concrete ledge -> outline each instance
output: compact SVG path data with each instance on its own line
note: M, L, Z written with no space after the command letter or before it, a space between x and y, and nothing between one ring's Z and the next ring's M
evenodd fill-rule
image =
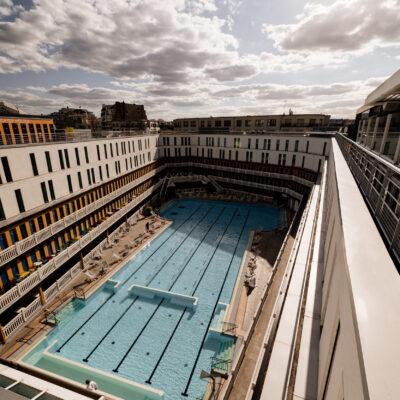
M163 298L168 300L172 304L180 305L186 307L192 308L196 308L198 303L198 298L173 292L171 292L159 289L133 284L128 290L129 294L133 296L139 296L149 298Z
M105 283L104 288L106 291L115 293L116 292L118 288L121 283L120 281L110 279Z

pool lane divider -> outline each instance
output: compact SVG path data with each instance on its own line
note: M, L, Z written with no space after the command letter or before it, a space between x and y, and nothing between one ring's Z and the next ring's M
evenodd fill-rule
M233 261L243 233L248 220L250 213L249 209L245 221L240 232L239 237L232 255L230 263L228 267L222 284L216 301L206 330L205 332L200 346L194 363L188 380L185 388L181 395L188 398L188 391L192 378L200 357L200 355L207 337L216 309L219 303L220 298Z
M97 343L94 347L90 352L82 361L87 362L91 356L97 349L120 321L126 314L135 303L138 300L139 296L136 296L131 303L125 310L121 315ZM186 240L194 230L204 219L214 207L209 207L207 211L202 218L198 221L178 247L175 250L162 267L162 269L172 256L180 247ZM160 269L157 273L147 284L148 285L153 281L155 277L160 271ZM197 208L195 211L199 210ZM170 290L172 288L171 284ZM194 213L190 214L193 215Z
M149 384L152 384L151 380L155 373L173 337L178 328L187 309L186 307L182 312L182 313L170 336L170 337L154 367L149 377L145 382ZM235 208L234 212L233 212L230 220L226 226L224 231L219 240L208 262L206 267L203 272L200 278L191 294L193 296L205 274L205 273L209 266L226 232L231 224L236 213L239 208ZM211 322L215 312L215 308L211 318ZM240 236L239 239L240 241ZM235 250L236 252L236 247ZM208 333L208 328L207 331Z
M201 205L195 209L192 214L181 223L159 246L147 257L145 261L141 263L139 267L135 270L121 286L121 287L125 285L130 278L145 264L150 258L175 232L195 214L202 206ZM79 326L77 330L69 337L57 351L58 352L62 351L61 350L86 324L86 323L90 321L93 317L115 294L115 292L108 297L106 301L101 304L96 310L84 323Z

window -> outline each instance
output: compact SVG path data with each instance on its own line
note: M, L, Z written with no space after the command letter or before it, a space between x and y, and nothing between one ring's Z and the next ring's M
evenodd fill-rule
M269 153L265 153L265 164L268 164L269 160Z
M296 162L296 156L297 155L293 154L292 159L292 166L295 166Z
M241 127L242 125L242 120L236 120L236 127Z
M85 146L84 145L84 150L86 163L89 163L89 159L87 147Z
M278 138L276 141L276 150L279 150L280 145L280 141Z
M9 169L9 165L7 157L1 157L1 160L4 172L6 179L7 182L11 182L13 181L10 168Z
M229 120L224 120L224 127L230 127L231 125L231 121Z
M299 140L295 140L295 146L294 151L296 152L300 151L298 150L299 144Z
M41 187L43 199L44 202L47 203L49 202L46 186L44 182L41 182Z
M68 168L70 168L70 164L68 150L66 149L64 149L64 155L67 169Z
M87 176L89 185L91 185L91 180L90 171L88 168L87 172Z
M84 188L83 187L82 182L81 172L79 172L77 173L78 179L78 181L80 189Z
M307 141L306 144L306 153L308 153L309 149L309 141Z
M17 123L13 123L12 126L12 127L14 134L15 139L17 144L23 143L19 130L18 125Z
M118 157L119 155L119 148L118 143L115 143L116 153Z
M102 167L100 165L99 167L99 172L101 182L103 179L102 171Z
M288 151L289 149L289 140L286 140L285 143L285 151Z
M91 168L92 179L93 183L96 183L95 179L95 175L94 168Z
M75 148L75 153L77 165L80 166L80 165L79 149L78 148Z
M304 168L305 160L305 156L303 156L302 159L302 168Z
M38 173L38 171L37 166L35 158L35 154L34 153L30 153L29 155L30 157L32 168L34 176L40 175Z
M50 213L46 213L45 216L46 221L47 225L51 225L52 223Z
M32 143L36 143L37 142L36 137L35 131L34 129L34 125L32 124L28 124L29 131Z
M109 178L109 168L107 163L106 165L106 170L107 178Z
M282 156L280 153L278 156L278 165L281 165L282 161Z
M255 144L255 149L258 149L259 145L259 139L256 139Z
M105 143L104 145L104 152L106 160L108 158L107 151L107 147Z
M5 219L5 215L1 200L0 201L0 220L4 220Z
M65 169L65 167L63 157L62 150L58 150L60 165L61 169Z
M224 147L226 147L227 143L226 136L224 139Z
M49 180L48 182L50 193L51 199L54 200L56 199L54 189L52 180Z
M221 127L222 125L222 124L221 120L216 120L215 123L215 127Z
M112 158L113 156L113 152L112 143L110 143L110 154Z
M22 238L25 239L27 237L28 237L27 229L26 228L25 224L23 224L19 226L19 229L21 233Z
M67 179L69 191L71 193L73 193L73 189L72 185L71 176L69 175L67 175Z
M267 150L270 150L271 148L271 139L268 139L267 142Z
M323 150L322 155L324 155L325 156L327 144L327 142L324 142Z
M249 137L248 142L248 149L252 148L251 147L251 140Z
M251 125L251 121L249 120L245 120L245 127L250 127Z
M25 209L22 196L21 191L22 190L19 189L15 190L15 193L18 205L19 210L21 213L26 211L25 210Z

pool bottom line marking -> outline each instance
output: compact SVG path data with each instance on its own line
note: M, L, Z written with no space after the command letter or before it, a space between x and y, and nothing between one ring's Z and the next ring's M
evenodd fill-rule
M140 296L136 296L130 305L126 309L123 313L116 321L101 339L100 339L92 350L82 361L87 362L91 356L102 343L105 338L109 335L114 328L129 310L135 303ZM155 278L158 274L164 267L169 260L176 252L180 247L188 238L190 235L198 226L210 212L214 207L212 206L207 209L203 217L198 221L178 247L174 251L168 258L164 263L162 267L151 279L146 285L148 286Z
M227 230L232 222L235 215L238 209L236 207L232 215L232 216L219 240L217 245L214 250L209 260L205 269L202 274L200 279L197 283L195 288L190 295L194 295L210 264ZM151 374L146 383L151 384L151 380L155 373L171 341L186 311L186 307L182 313L180 318L175 327L157 362Z
M194 374L195 369L199 360L201 352L208 334L209 329L211 325L213 319L211 316L207 327L201 344L194 363L188 380L185 389L181 394L181 395L188 398L188 390L192 379ZM243 232L248 220L250 213L249 209L245 221L243 225L237 242L234 251L233 251L231 260L223 281L218 297L215 304L211 315L214 315L220 298L229 272L232 265L233 260L241 239Z
M213 226L214 226L221 216L226 208L225 205L218 214L214 221L207 230L202 239L196 247L195 249L186 263L183 268L175 279L170 286L168 290L170 291L173 287L185 269L204 240L207 236ZM138 339L144 331L143 328L125 355L123 360L120 363L113 371L118 373L119 368L128 354L132 349L136 343ZM148 320L145 326L146 327L157 311L161 305L164 299L162 299L153 313ZM181 320L187 308L186 306L179 320ZM210 213L208 212L202 219L201 221ZM213 206L209 211L213 209ZM199 222L196 226L199 225L200 221ZM186 240L185 239L181 244Z

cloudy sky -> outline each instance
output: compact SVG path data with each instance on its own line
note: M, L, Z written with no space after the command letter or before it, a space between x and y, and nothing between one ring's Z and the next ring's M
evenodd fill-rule
M0 99L15 104L27 113L47 113L68 105L93 110L98 116L102 104L111 104L117 100L145 105L148 117L170 119L187 116L200 117L223 115L284 113L291 108L295 113L310 112L328 113L335 117L352 117L367 95L386 78L400 68L400 0L85 0L0 0Z

